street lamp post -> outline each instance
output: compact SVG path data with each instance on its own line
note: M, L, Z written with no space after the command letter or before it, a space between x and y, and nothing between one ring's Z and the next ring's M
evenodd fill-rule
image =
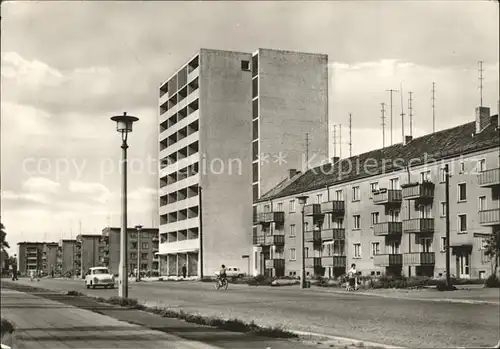
M140 274L141 250L141 235L142 225L136 225L137 235L137 267L136 278L136 282L139 282L140 280Z
M128 270L127 237L127 147L128 149L127 141L128 133L132 132L132 124L140 119L136 118L138 117L130 116L124 111L123 115L115 116L111 117L111 120L116 122L117 126L117 131L121 133L122 141L121 150L122 148L122 222L120 236L120 259L119 296L123 298L128 298L128 275L127 268Z
M305 248L305 235L304 228L305 224L304 213L305 204L307 203L308 196L299 196L297 198L301 207L301 229L300 238L301 258L300 281L300 285L301 289L306 289L305 270L305 254L304 256Z

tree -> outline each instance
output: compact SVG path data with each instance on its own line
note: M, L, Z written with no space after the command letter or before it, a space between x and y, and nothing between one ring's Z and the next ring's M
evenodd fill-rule
M494 262L494 266L493 275L497 275L498 266L500 257L500 231L497 231L487 238L486 245L485 255L490 257Z
M4 251L8 248L11 248L6 240L6 237L7 233L6 233L4 224L2 223L0 223L0 231L1 229L0 235L0 239L1 247L2 251Z

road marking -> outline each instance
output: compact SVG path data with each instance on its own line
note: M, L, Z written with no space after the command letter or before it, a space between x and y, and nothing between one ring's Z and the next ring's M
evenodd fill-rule
M360 345L364 346L380 348L393 349L406 349L403 347L393 346L384 344L355 339L344 337L327 335L318 333L300 331L288 330L288 331L297 335L301 337L308 337L315 338L319 340L334 340L341 341L360 346Z

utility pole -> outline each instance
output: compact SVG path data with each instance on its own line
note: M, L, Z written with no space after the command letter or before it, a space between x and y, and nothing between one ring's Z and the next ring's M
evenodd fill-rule
M140 274L141 256L141 240L142 226L140 225L138 225L135 227L137 231L137 265L136 278L136 282L139 282L141 278Z
M479 75L478 79L479 79L480 100L480 107L484 106L483 105L483 79L484 81L483 74L484 70L483 69L483 65L484 61L480 61L478 62L479 66L479 72L478 70Z
M341 160L342 156L342 124L340 124L339 127L339 157Z
M391 146L393 143L393 92L399 92L398 90L388 89L387 92L390 92L390 138Z
M349 113L349 156L352 157L352 115L353 114Z
M334 154L334 158L335 158L337 154L336 147L337 143L336 134L336 129L337 125L333 125L333 138Z
M309 133L306 133L306 171L308 170L309 162Z
M203 222L202 218L203 218L202 210L203 206L202 201L202 188L199 184L198 186L199 206L199 253L200 275L200 280L204 279L203 278Z
M382 115L381 117L382 121L382 132L383 144L383 148L385 148L385 128L386 124L385 107L385 103L381 103L381 107L382 107L381 111Z
M435 82L433 82L432 85L432 109L433 127L433 134L435 131Z
M445 247L446 253L446 280L447 288L451 290L452 286L450 276L450 212L449 208L450 204L449 191L449 166L450 165L446 164L444 169L445 173L445 189L446 211L446 249Z
M412 98L412 92L409 92L409 106L408 104L409 112L409 120L410 136L412 136L413 120L413 115Z

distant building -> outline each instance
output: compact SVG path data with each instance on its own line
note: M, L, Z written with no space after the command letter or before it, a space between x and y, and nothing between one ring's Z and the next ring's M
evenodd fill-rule
M80 270L85 274L90 268L102 265L101 258L103 256L105 244L103 240L101 235L89 234L81 234L76 237L75 254L77 261L79 258Z
M247 270L249 261L241 257L250 254L252 247L252 213L253 202L282 179L283 167L301 169L309 155L313 166L328 158L328 55L261 49L254 53L201 49L160 87L159 108L159 122L160 126L159 147L162 166L159 175L160 209L160 254L162 275L180 275L182 267L186 264L188 276L211 275L223 264Z
M70 272L74 275L81 267L80 258L76 258L76 247L77 243L76 239L63 239L59 241L57 261L57 266L56 270L60 273L64 275Z
M51 273L55 269L57 261L57 248L58 244L54 242L20 242L18 245L18 262L19 260L18 270L23 274L28 274L31 270L42 272L47 275Z
M127 232L128 234L128 267L129 273L133 272L137 267L138 253L140 258L140 270L145 272L148 271L155 273L159 273L159 259L157 254L159 250L158 228L142 228L140 238L140 246L136 228L129 228ZM109 268L113 274L119 274L120 252L120 236L121 228L115 227L107 227L102 231L103 249L103 253L101 257L101 263Z
M0 275L3 275L9 273L9 267L10 269L9 262L9 256L7 252L2 249L0 249Z

